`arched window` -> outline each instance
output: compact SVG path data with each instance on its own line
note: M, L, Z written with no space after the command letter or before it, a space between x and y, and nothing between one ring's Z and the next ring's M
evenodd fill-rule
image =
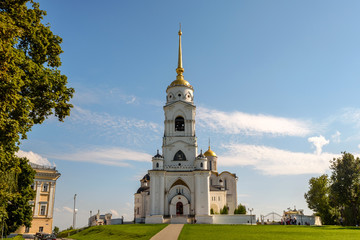
M203 168L203 163L200 163L200 167Z
M175 120L175 131L184 131L185 127L184 118L179 116L179 118L178 116Z
M174 161L186 161L186 158L184 153L180 150L175 154L174 159Z
M159 168L159 163L156 163L156 168Z

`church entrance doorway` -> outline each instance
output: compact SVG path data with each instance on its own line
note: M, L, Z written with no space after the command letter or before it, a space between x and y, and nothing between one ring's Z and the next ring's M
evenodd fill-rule
M183 206L182 202L178 202L176 205L176 214L179 215L183 215Z

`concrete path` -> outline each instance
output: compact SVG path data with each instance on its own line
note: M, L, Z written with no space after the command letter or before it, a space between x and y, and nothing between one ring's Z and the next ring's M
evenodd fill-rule
M184 225L185 224L169 224L168 226L163 229L158 233L149 240L177 240L180 233Z

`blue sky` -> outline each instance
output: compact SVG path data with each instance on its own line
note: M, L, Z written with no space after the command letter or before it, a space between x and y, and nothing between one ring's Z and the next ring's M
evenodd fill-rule
M213 149L219 157L219 169L234 172L238 177L238 201L253 209L257 216L274 211L280 213L287 208L295 206L311 214L303 197L308 188L308 179L328 172L329 161L344 151L358 154L360 150L360 115L359 98L360 58L359 1L127 1L40 1L40 5L49 15L43 20L50 23L52 31L63 38L62 73L68 76L69 85L77 90L72 101L74 108L63 124L51 116L43 125L35 126L21 146L22 154L29 156L32 161L55 164L62 175L57 182L54 224L62 229L72 225L73 195L77 194L78 210L77 223L78 227L86 225L90 211L112 212L114 217L124 216L128 221L133 218L133 195L139 186L139 180L151 167L151 158L162 145L165 95L166 88L176 78L176 73L179 21L182 25L184 76L193 86L197 108L196 127L199 149L206 149L210 136Z

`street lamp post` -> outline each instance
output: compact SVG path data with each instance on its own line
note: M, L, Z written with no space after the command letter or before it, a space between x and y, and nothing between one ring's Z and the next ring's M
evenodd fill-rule
M248 209L250 212L250 216L251 226L252 224L252 214L253 208L250 209L249 207Z
M76 205L76 198L77 194L75 194L74 197L74 202L73 217L73 229L75 229L76 219L76 207L75 209Z

